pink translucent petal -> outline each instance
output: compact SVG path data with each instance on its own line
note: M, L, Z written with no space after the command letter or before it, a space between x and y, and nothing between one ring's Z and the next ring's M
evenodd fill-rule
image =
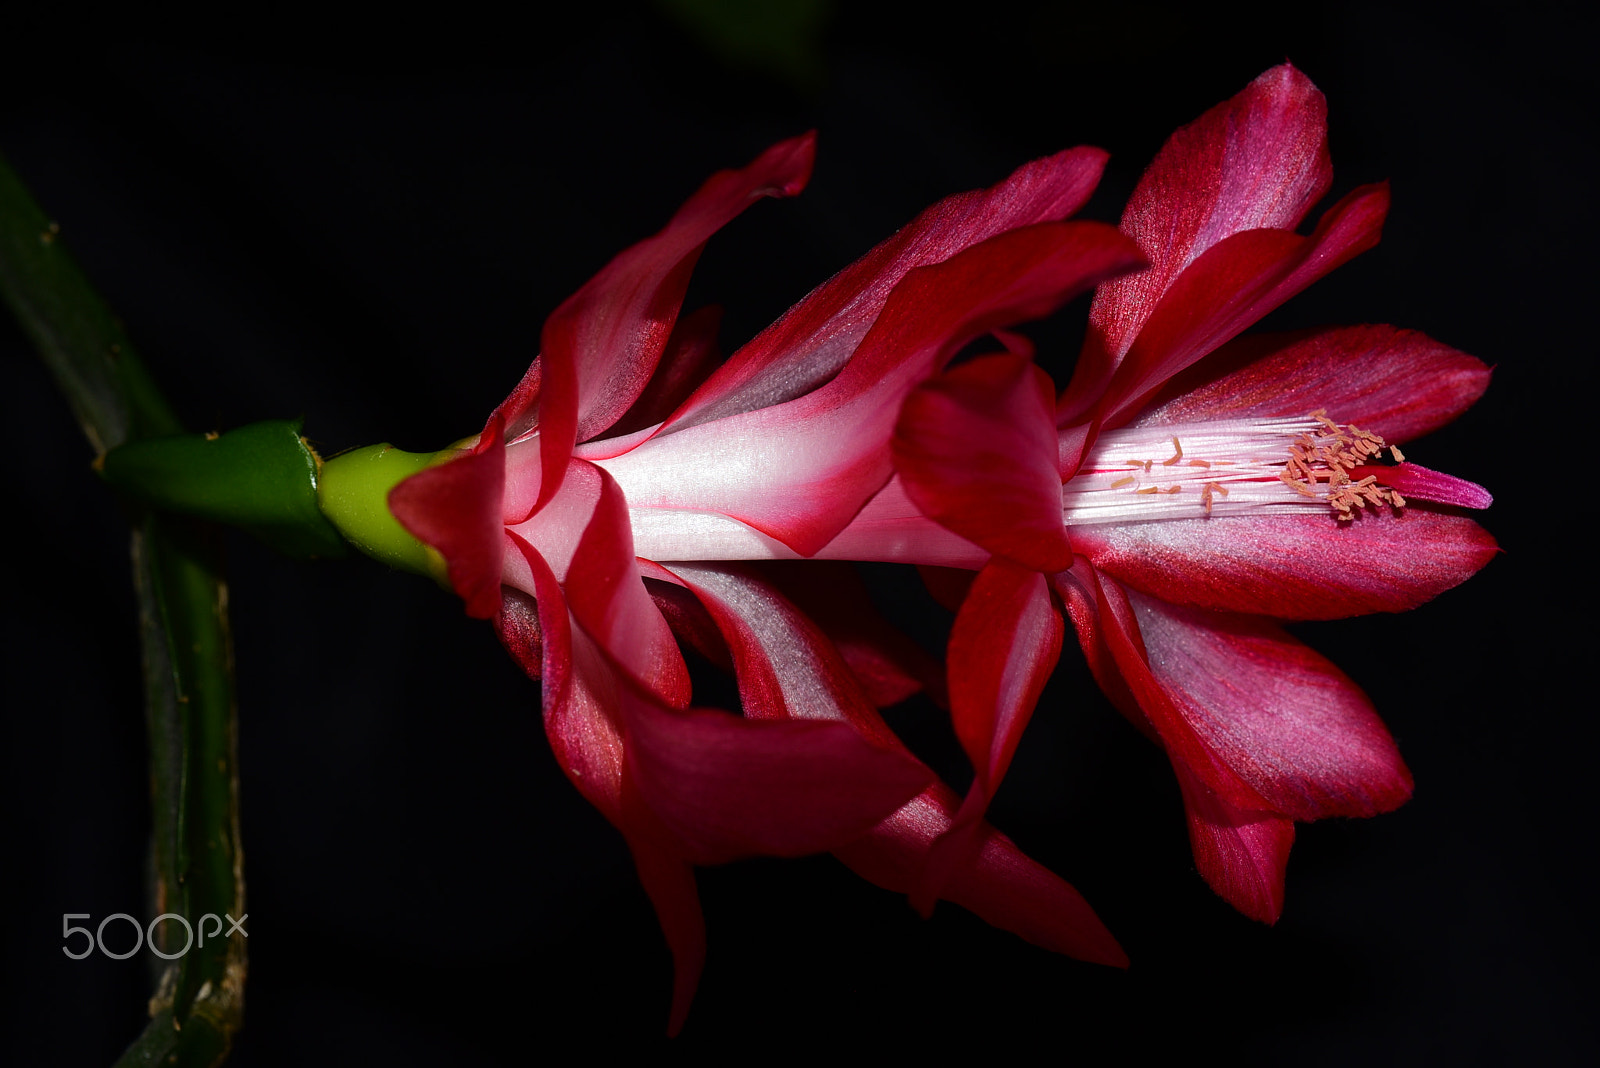
M499 417L495 415L472 449L447 463L424 470L393 487L387 499L391 512L411 534L439 551L447 563L451 585L465 603L469 617L491 619L499 612L501 579L505 549L502 518L505 485L506 453Z
M1053 417L1054 385L1046 374L1025 357L1003 354L973 359L912 389L902 407L891 444L895 467L909 497L925 514L965 538L1036 571L1051 573L1069 568L1073 557L1062 523L1061 483L1057 467L1057 438Z
M728 417L655 438L607 463L635 507L673 508L722 513L780 541L801 555L814 555L839 533L890 477L888 443L903 397L968 341L999 326L1040 317L1099 279L1127 269L1139 262L1126 238L1107 227L1085 223L1052 223L1011 231L968 249L942 264L915 269L900 282L848 365L824 387L788 403Z
M1408 442L1447 424L1478 399L1489 384L1490 369L1480 361L1416 332L1378 324L1318 330L1310 333L1242 336L1168 383L1149 407L1133 420L1134 425L1176 425L1188 422L1249 416L1300 416L1324 408L1336 421L1376 431L1392 443Z
M1266 620L1178 607L1130 592L1152 672L1205 745L1266 800L1276 812L1302 821L1337 816L1370 816L1395 809L1411 797L1412 779L1392 740L1363 692L1331 663Z
M555 493L574 443L594 436L614 424L633 405L652 376L675 323L693 266L708 238L760 197L793 195L805 187L814 159L814 135L809 134L776 144L742 170L717 172L682 206L662 232L622 252L549 317L541 335L542 380L539 385L537 417L543 454L540 504ZM506 411L515 438L528 426L529 414ZM521 386L508 403L524 404L526 391Z
M1132 524L1072 527L1071 543L1100 569L1140 591L1172 603L1288 619L1333 619L1379 611L1397 612L1416 607L1460 583L1482 568L1499 551L1493 538L1470 519L1408 507L1402 513L1365 511L1346 524L1321 515L1205 518Z
M1273 925L1281 914L1285 896L1285 871L1295 832L1293 820L1273 813L1240 809L1216 795L1176 761L1174 767L1184 800L1192 850L1200 874L1215 891L1247 917Z
M1332 182L1326 144L1326 105L1321 93L1296 69L1286 63L1264 73L1241 92L1174 133L1143 175L1124 213L1120 228L1134 238L1152 265L1148 271L1102 285L1091 308L1089 331L1069 395L1072 416L1100 391L1169 286L1202 253L1230 235L1252 229L1293 230Z
M1074 148L1026 165L993 188L951 196L922 212L915 220L813 292L738 352L675 414L668 431L792 400L824 382L845 364L878 315L896 284L912 269L939 262L997 234L1026 225L1063 219L1076 212L1094 189L1107 156L1096 148Z
M1119 426L1141 407L1144 399L1171 377L1225 343L1311 283L1377 243L1390 198L1386 185L1360 187L1327 211L1313 234L1305 238L1285 230L1260 229L1238 232L1208 249L1177 277L1152 310L1095 408L1105 426Z

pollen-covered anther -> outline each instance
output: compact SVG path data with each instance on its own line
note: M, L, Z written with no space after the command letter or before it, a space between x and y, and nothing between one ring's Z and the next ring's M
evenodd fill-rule
M1109 485L1114 489L1133 484L1138 480L1133 476L1129 475L1115 481Z
M1171 466L1176 464L1183 458L1183 451L1181 445L1177 436L1173 436L1171 440L1176 453L1170 458L1162 462L1163 466Z
M1366 507L1404 507L1406 501L1391 488L1378 483L1375 476L1367 476L1358 481L1352 480L1350 472L1371 462L1389 447L1380 435L1354 425L1341 426L1328 417L1324 409L1310 414L1327 432L1320 440L1313 440L1309 434L1303 434L1290 445L1281 480L1303 496L1316 496L1314 487L1325 485L1328 503L1340 521L1353 519L1356 510ZM1390 448L1398 463L1404 459L1396 450Z

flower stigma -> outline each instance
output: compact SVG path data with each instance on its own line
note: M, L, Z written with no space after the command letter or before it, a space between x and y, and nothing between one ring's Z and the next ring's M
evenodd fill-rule
M1405 457L1372 431L1336 422L1322 409L1303 417L1219 420L1185 424L1177 434L1172 426L1129 427L1102 433L1078 472L1062 486L1063 519L1066 526L1239 515L1302 514L1310 507L1331 514L1337 521L1351 521L1361 508L1404 508L1405 498L1370 472L1386 449L1397 464Z

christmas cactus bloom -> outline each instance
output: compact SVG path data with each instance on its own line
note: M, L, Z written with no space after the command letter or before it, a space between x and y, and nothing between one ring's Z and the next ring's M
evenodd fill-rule
M945 199L813 293L718 367L714 311L678 316L690 272L707 238L757 199L798 193L813 167L809 135L773 146L743 170L716 173L657 235L623 252L548 318L538 359L476 438L393 488L387 505L407 530L437 553L470 615L493 620L505 645L541 686L545 727L558 761L576 787L624 833L675 956L674 1030L682 1023L705 954L692 866L753 854L795 855L832 849L869 879L904 892L918 885L930 846L950 825L956 798L883 727L870 699L906 693L893 648L863 630L837 648L763 573L724 562L851 552L859 559L895 559L915 535L973 548L920 517L838 538L892 474L888 443L904 397L974 337L1044 315L1104 279L1144 264L1132 241L1107 225L1060 222L1078 209L1095 186L1105 157L1097 149L1073 149L1025 166L996 187ZM943 882L946 896L1037 943L1090 960L1125 964L1122 952L1078 894L982 823L969 862ZM689 677L673 631L736 667L745 716L690 707Z
M1458 511L1491 503L1483 488L1411 463L1398 447L1454 419L1485 390L1490 372L1481 362L1416 333L1379 325L1235 339L1241 331L1314 280L1376 243L1389 200L1385 186L1361 186L1327 210L1308 236L1294 230L1331 183L1323 97L1302 73L1284 64L1173 135L1141 180L1121 221L1151 267L1099 286L1075 377L1058 399L1046 375L1020 354L982 357L926 381L908 397L893 440L900 491L928 517L992 553L959 611L949 647L952 715L977 777L952 830L939 842L922 891L925 901L973 849L972 833L1012 754L1070 622L1103 690L1167 752L1182 790L1196 863L1209 884L1245 914L1272 923L1282 911L1284 871L1296 821L1387 812L1409 798L1413 780L1365 695L1337 668L1284 631L1278 623L1411 609L1470 577L1497 552L1493 538Z

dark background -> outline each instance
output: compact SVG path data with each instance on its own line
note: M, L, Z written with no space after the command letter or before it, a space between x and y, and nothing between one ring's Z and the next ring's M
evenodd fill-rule
M700 873L711 953L679 1053L779 1050L864 1037L885 1049L943 1048L977 1038L1001 1054L1031 1039L1064 1058L1162 1054L1269 1064L1578 1062L1593 1046L1593 628L1581 611L1593 544L1588 474L1596 129L1589 40L1566 12L1469 4L1405 12L1379 5L1217 11L1163 4L1035 4L989 0L955 19L922 5L836 5L795 46L756 60L672 4L498 26L446 9L413 23L260 22L225 31L145 14L119 25L62 19L0 36L0 149L35 192L193 430L298 414L323 453L381 440L425 450L475 431L534 356L541 319L617 251L656 230L705 176L809 127L821 130L816 178L800 199L758 205L710 244L689 301L724 303L727 350L940 195L995 182L1024 161L1077 142L1105 146L1113 160L1087 215L1111 221L1164 136L1287 56L1328 94L1336 196L1388 177L1395 202L1382 244L1273 314L1269 327L1384 321L1420 329L1497 366L1491 391L1463 420L1406 452L1495 491L1485 522L1506 553L1464 586L1409 614L1297 628L1368 690L1416 773L1416 799L1394 815L1300 827L1282 921L1270 930L1234 914L1193 872L1178 793L1162 755L1109 709L1069 647L991 815L1023 848L1082 889L1134 959L1126 974L1047 955L947 904L928 922L830 859L748 862ZM568 1038L606 1052L663 1047L670 961L620 839L562 778L541 735L537 689L448 595L367 561L295 566L239 536L228 543L237 647L251 974L235 1064L507 1064L547 1058ZM141 1027L149 977L138 959L69 961L59 953L62 913L142 912L148 805L126 528L61 397L13 323L0 321L8 506L0 875L6 885L4 1062L108 1065ZM913 700L890 719L959 788L966 772L939 711ZM936 648L942 621L903 572L872 572L884 607ZM1077 347L1085 301L1033 330L1059 373Z

